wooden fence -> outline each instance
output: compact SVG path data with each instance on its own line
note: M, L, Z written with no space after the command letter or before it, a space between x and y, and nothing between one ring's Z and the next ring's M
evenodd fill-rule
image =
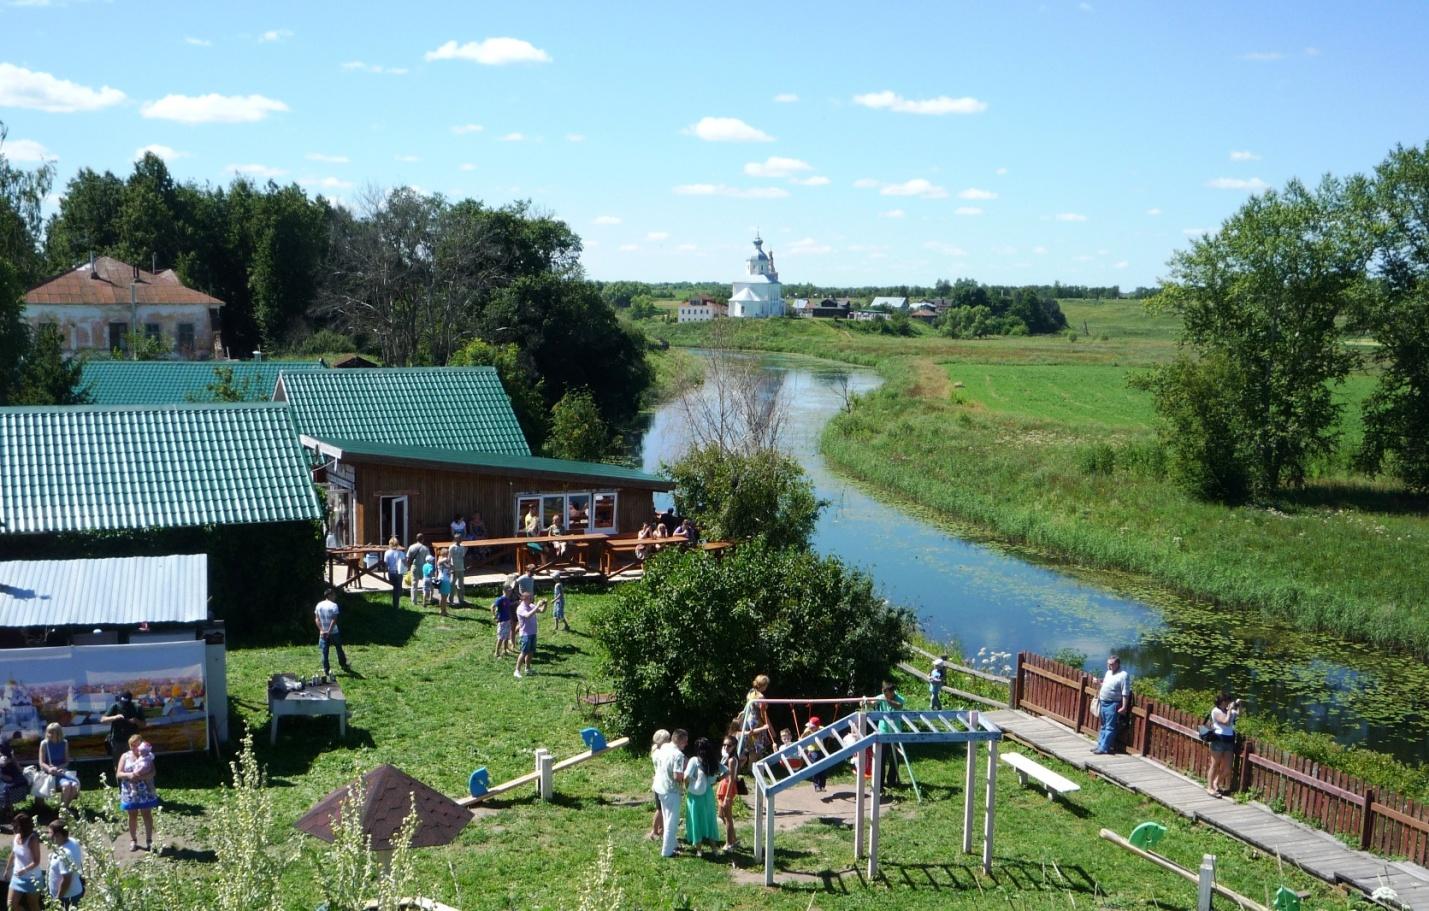
M1327 832L1357 841L1360 847L1387 856L1404 857L1421 864L1429 863L1429 806L1376 788L1357 778L1251 738L1237 738L1233 779L1238 790L1256 793L1261 801L1278 807ZM1101 679L1068 665L1032 653L1020 653L1012 686L1012 707L1054 719L1082 733L1095 734L1100 727L1097 699ZM1197 729L1203 718L1149 699L1133 698L1129 722L1123 724L1120 742L1127 752L1151 759L1181 772L1204 780L1209 758L1209 748L1199 740Z

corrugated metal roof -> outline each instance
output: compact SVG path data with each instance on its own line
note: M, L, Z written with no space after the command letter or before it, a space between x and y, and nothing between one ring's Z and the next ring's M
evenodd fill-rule
M88 261L27 291L24 301L35 304L83 304L87 305L130 304L132 295L140 304L190 304L221 308L223 301L183 285L171 269L157 274L140 269L136 271L132 265L107 256L95 257L92 270Z
M322 440L324 451L334 450L340 459L389 463L408 463L441 467L486 469L497 472L525 475L557 477L581 480L604 486L635 486L661 490L674 489L673 481L623 466L520 455L494 454L425 447L346 441Z
M195 623L208 619L207 554L68 560L28 560L0 562L0 627L37 627L137 625L141 623Z
M270 401L280 372L324 369L319 361L203 361L193 362L94 360L83 365L83 383L87 385L94 405L162 405L209 401L211 385L217 381L216 369L221 368L232 369L234 385L246 390L245 401Z
M294 422L301 434L314 439L358 441L527 456L531 453L494 367L437 367L314 371L282 374L277 395L292 405Z
M286 405L266 403L171 406L163 408L93 406L0 408L0 535L317 520L321 514L303 449L292 426Z

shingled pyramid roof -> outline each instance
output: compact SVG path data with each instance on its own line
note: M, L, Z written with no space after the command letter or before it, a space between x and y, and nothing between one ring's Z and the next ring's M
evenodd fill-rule
M432 847L450 843L471 820L471 813L446 796L390 764L382 764L364 775L366 798L361 811L362 828L370 837L373 850L392 850L392 841L409 811L414 795L418 822L413 841L413 847ZM345 784L329 793L294 824L299 830L328 842L334 839L333 826L350 789Z

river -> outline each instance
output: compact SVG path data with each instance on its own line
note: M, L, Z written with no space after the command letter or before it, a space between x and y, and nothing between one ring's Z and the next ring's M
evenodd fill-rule
M962 537L933 520L875 498L830 470L818 451L823 426L844 406L845 394L873 390L880 381L874 372L807 358L760 355L765 384L780 394L787 418L780 445L801 462L826 506L815 529L813 546L871 574L884 597L913 609L925 634L969 656L1026 650L1051 656L1068 651L1086 656L1086 669L1097 672L1109 651L1119 654L1132 674L1157 678L1165 688L1211 691L1224 687L1246 697L1251 710L1301 729L1328 733L1343 744L1360 744L1417 764L1429 757L1429 720L1419 708L1429 687L1429 667L1410 658L1386 656L1332 636L1304 633L1270 624L1252 614L1217 612L1135 579L1039 563L1007 549ZM653 471L679 456L689 440L684 408L672 401L655 412L642 442L643 467ZM1014 658L993 661L991 669L1002 671Z

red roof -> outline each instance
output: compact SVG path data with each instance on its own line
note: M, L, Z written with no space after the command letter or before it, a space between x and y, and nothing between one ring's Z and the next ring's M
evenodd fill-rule
M383 764L365 774L365 803L360 809L362 829L371 839L372 849L380 851L391 850L393 840L415 802L418 821L412 844L415 848L449 844L472 819L471 813L443 794L389 764ZM333 827L349 795L349 786L342 786L332 791L295 823L295 828L329 843L334 840Z
M91 264L87 262L28 291L25 296L26 304L75 304L88 305L129 304L131 300L130 285L134 286L138 304L186 304L222 307L223 302L199 291L184 286L172 269L156 274L139 269L135 280L135 267L110 257L96 257L92 273Z

